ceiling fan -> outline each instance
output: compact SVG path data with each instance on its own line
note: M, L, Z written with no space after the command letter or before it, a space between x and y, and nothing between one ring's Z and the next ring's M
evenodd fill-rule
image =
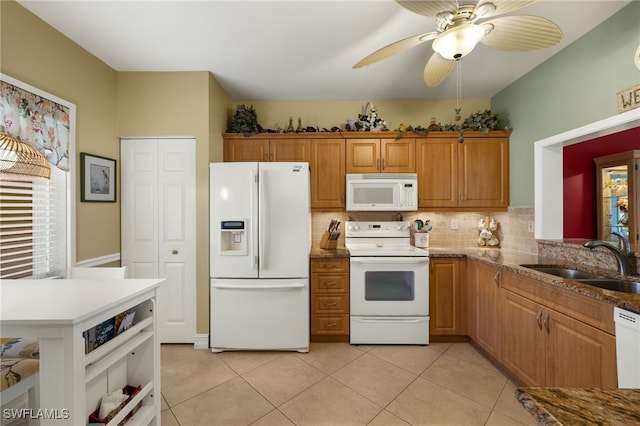
M525 51L554 46L562 40L563 34L559 27L548 19L536 16L513 16L497 17L487 21L479 22L483 19L515 11L535 2L535 0L481 0L476 3L459 5L458 0L424 1L396 0L399 5L415 13L435 19L436 31L420 34L397 41L374 52L355 64L352 68L360 68L380 61L431 40L434 52L426 64L423 77L428 87L435 87L446 79L456 66L457 61L470 53L478 42L499 50L510 51Z

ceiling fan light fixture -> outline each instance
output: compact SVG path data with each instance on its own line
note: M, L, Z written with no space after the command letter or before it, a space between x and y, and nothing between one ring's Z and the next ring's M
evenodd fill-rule
M462 58L472 51L485 34L485 29L478 25L472 24L464 24L446 30L435 39L432 45L433 49L444 58L450 60L456 60Z

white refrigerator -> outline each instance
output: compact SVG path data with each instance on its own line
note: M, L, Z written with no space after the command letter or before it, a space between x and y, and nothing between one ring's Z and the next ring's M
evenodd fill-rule
M307 353L309 346L309 252L311 248L309 174L308 163L278 162L231 162L210 164L210 346L213 353L228 350L292 350Z

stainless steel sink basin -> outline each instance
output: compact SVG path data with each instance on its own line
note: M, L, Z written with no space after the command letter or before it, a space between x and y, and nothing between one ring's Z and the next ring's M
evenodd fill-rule
M579 280L579 282L590 285L600 288L610 290L621 292L628 293L640 294L640 282L633 282L621 280L605 279L586 279L584 280Z
M521 266L541 272L560 277L570 279L576 280L589 279L597 279L604 277L594 274L574 269L561 267L551 266L525 265L521 265Z
M634 282L610 278L603 276L561 266L524 264L520 266L559 277L573 280L585 284L603 289L627 293L640 294L640 282Z

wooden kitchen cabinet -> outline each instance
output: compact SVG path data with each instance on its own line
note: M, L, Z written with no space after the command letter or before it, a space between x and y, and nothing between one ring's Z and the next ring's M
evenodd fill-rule
M601 240L611 240L618 245L619 241L616 237L612 236L610 232L617 232L627 237L631 244L637 244L640 240L640 189L638 184L640 177L640 150L634 150L606 156L593 159L596 165L597 238Z
M426 137L416 138L416 170L418 177L419 207L441 210L468 210L480 208L489 208L495 211L506 211L509 204L509 132L491 132L486 135L480 132L465 132L463 142L459 142L457 132L433 132Z
M311 285L311 341L318 342L349 342L350 323L349 310L350 306L349 291L349 258L343 258L312 258L310 263L311 267L310 281Z
M470 260L467 263L468 309L468 335L482 349L488 354L499 362L501 337L500 332L502 320L500 310L502 304L501 299L500 278L501 272L499 268L478 261Z
M429 310L430 318L429 327L430 341L458 340L467 334L467 302L466 279L466 262L459 258L430 258L429 294Z
M416 139L418 192L418 207L441 208L453 208L458 207L459 202L458 145L457 138L449 137L429 137Z
M277 161L281 162L296 161L301 161L308 162L310 159L310 147L309 140L305 138L301 138L297 135L285 135L274 137L253 136L247 137L241 134L223 134L223 156L225 162L260 161Z
M415 139L411 138L399 138L350 138L346 139L346 173L415 173L416 168L415 163Z
M321 139L311 139L310 148L311 208L318 210L344 210L346 205L345 190L345 143L343 138L335 138L327 139L323 138Z
M616 354L612 305L528 278L505 270L502 279L503 290L501 363L521 385L537 387L558 387L613 388L617 387Z

